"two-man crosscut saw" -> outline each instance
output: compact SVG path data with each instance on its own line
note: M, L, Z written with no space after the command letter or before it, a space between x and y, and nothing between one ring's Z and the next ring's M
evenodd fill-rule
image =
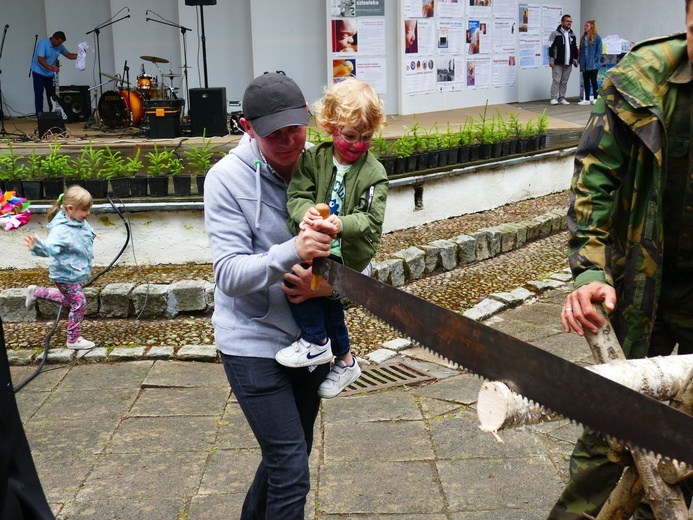
M327 259L315 259L312 270L325 278L338 293L348 298L430 350L485 378L503 382L513 391L565 417L639 448L681 461L693 464L693 417L525 342L381 282Z

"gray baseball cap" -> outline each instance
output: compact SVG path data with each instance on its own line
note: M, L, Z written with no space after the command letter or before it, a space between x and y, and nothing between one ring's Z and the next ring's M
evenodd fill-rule
M255 131L259 136L264 137L279 129L289 126L307 126L309 119L309 115L304 97L299 87L292 79L281 73L266 73L254 79L246 89L243 98L242 107L244 117L252 124Z

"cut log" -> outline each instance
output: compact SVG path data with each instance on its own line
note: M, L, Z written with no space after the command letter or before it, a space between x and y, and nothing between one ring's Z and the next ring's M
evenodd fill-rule
M586 369L658 400L669 400L675 397L685 385L689 373L693 368L693 354L681 356L667 356L630 360L615 360L608 363L586 367ZM560 419L557 415L513 392L502 382L485 382L480 389L477 406L477 412L482 430L495 432L504 429Z

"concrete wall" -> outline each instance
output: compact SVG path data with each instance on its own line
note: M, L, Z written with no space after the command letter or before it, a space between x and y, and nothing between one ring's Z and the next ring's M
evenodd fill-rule
M87 60L87 71L76 71L73 62L65 60L60 80L62 85L99 85L103 79L99 77L94 28L99 27L101 73L122 74L126 60L130 70L130 82L134 84L143 64L150 76L159 72L154 64L140 59L143 54L165 58L170 63L158 65L161 71L179 73L187 55L189 88L204 87L201 14L204 18L209 87L226 87L228 100L241 100L244 88L253 77L266 71L282 70L296 79L311 102L318 98L327 79L327 17L325 0L219 0L216 5L202 8L185 5L185 0L150 0L140 3L123 0L0 0L0 24L8 26L0 67L5 111L10 115L33 114L32 81L28 74L35 38L41 39L58 30L66 31L68 49L76 52L78 43L85 41L92 47ZM601 0L547 0L544 5L561 5L573 18L575 32L580 33L585 19L596 18L602 35L615 34L634 40L684 30L684 2L680 0L643 0L608 2ZM406 113L441 110L494 103L547 99L550 82L549 67L518 70L517 86L421 95L402 105ZM383 95L388 113L398 113L402 86L398 75L400 10L403 0L385 0L387 43L387 92ZM572 74L568 94L576 96L579 90L579 74ZM182 30L155 21L162 20L191 29L185 32L186 50L184 54ZM173 81L183 98L186 89L181 77ZM110 83L98 90L111 89L115 86ZM106 25L127 15L131 17Z
M572 149L561 152L556 151L525 158L507 160L475 167L464 168L438 175L430 175L416 179L392 183L389 193L383 232L399 230L438 220L491 209L510 203L565 190L569 187L574 153ZM176 203L153 203L146 205L126 205L124 212L132 232L134 251L131 243L120 260L118 265L204 263L211 262L210 250L204 226L202 203L190 203L183 205L191 210L175 210ZM94 243L95 265L108 265L127 241L127 230L120 218L108 204L94 206L89 222L100 236ZM17 268L47 267L48 260L25 253L21 242L26 234L36 234L40 237L46 237L45 206L34 206L36 213L29 224L17 232L3 233L3 250L18 251L17 255L0 255L0 269ZM417 208L415 188L422 191L422 205ZM167 205L171 211L156 210Z

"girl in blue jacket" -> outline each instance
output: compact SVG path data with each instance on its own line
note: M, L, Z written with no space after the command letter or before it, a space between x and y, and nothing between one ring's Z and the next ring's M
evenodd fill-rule
M57 200L47 214L49 237L44 241L36 236L27 236L24 240L26 246L33 255L52 258L49 267L49 276L58 289L39 287L32 285L28 287L26 299L27 310L33 308L36 299L44 299L69 307L66 347L73 349L90 349L95 346L94 342L84 339L81 335L82 321L85 313L86 299L81 285L90 277L92 268L94 231L86 221L93 203L92 195L84 188L75 185L67 189Z
M583 34L580 41L579 64L580 70L583 76L584 92L584 99L577 104L581 105L596 104L598 87L597 80L598 71L601 65L602 51L602 40L598 32L596 20L588 20L585 24Z

